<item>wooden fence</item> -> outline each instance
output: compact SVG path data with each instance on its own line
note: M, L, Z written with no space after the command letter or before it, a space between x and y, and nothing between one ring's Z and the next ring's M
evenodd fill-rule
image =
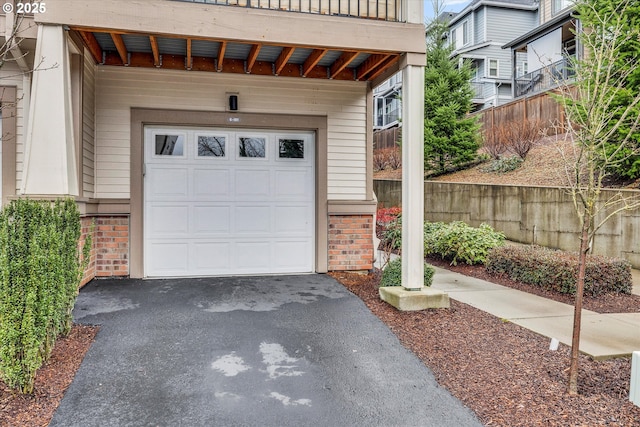
M374 149L381 149L393 147L396 147L398 142L400 141L401 133L401 128L397 126L390 128L381 130L377 130L373 132L373 144Z
M493 127L495 124L518 121L528 120L532 122L540 122L543 126L541 130L546 131L547 135L553 135L564 132L564 109L550 96L548 92L545 92L528 97L519 98L503 105L482 110L471 115L478 118L483 130Z

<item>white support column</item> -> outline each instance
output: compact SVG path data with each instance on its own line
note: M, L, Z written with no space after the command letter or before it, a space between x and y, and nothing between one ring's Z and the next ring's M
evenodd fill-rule
M402 254L402 286L409 290L419 290L423 288L424 263L423 229L424 205L424 66L408 65L403 69L402 108Z
M34 61L36 69L33 75L29 116L26 139L25 156L21 193L29 195L78 195L77 160L74 139L71 97L70 64L66 33L61 25L39 25L38 30L36 52Z

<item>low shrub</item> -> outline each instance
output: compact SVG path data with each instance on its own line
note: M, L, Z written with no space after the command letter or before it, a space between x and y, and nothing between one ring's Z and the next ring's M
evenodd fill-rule
M391 222L396 220L400 216L402 211L400 207L392 207L388 208L381 208L377 210L376 215L376 225L383 227L387 227Z
M513 171L520 167L524 159L516 156L511 156L509 157L501 157L498 159L490 161L490 164L482 169L483 172L494 173L504 173Z
M400 168L402 163L402 156L400 146L391 147L378 149L375 149L373 155L373 165L374 171L379 171L383 170L388 169L396 170Z
M484 263L490 250L504 244L505 237L503 233L496 231L487 224L481 224L478 228L472 227L461 221L456 221L448 224L442 223L426 223L424 230L424 241L425 255L437 254L450 261L454 265L461 261L471 265Z
M487 258L486 268L489 273L499 275L505 275L514 280L538 286L566 294L575 294L576 289L578 266L578 253L554 250L538 246L505 246L492 250ZM630 263L626 260L593 255L588 255L585 276L585 294L596 296L606 293L631 293L632 283Z
M390 262L383 271L379 287L388 286L401 286L401 279L402 275L401 272L402 262L401 258L396 258ZM433 276L435 273L434 267L426 263L424 264L424 286L429 287L432 283Z
M0 217L0 375L7 385L24 393L32 393L37 369L47 360L58 336L68 334L72 325L72 310L77 294L82 271L78 242L80 235L80 215L75 203L72 199L50 203L21 199L14 201L2 210ZM89 235L83 249L84 260L88 260L88 250L92 243Z
M402 217L400 216L394 220L390 221L386 226L384 231L382 234L381 246L390 250L397 250L401 248L402 244Z

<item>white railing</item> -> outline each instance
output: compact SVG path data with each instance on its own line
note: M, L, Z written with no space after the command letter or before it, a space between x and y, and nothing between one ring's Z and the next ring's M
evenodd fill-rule
M327 15L332 15L383 20L388 21L402 21L400 14L401 1L409 1L407 0L171 0L184 2L221 5L236 7L266 9L294 12Z

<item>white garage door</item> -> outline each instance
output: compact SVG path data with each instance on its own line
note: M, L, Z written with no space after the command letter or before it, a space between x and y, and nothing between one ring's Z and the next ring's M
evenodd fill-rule
M190 276L314 272L314 133L295 133L279 132L145 127L144 225L145 243L144 251L145 273L146 277Z

